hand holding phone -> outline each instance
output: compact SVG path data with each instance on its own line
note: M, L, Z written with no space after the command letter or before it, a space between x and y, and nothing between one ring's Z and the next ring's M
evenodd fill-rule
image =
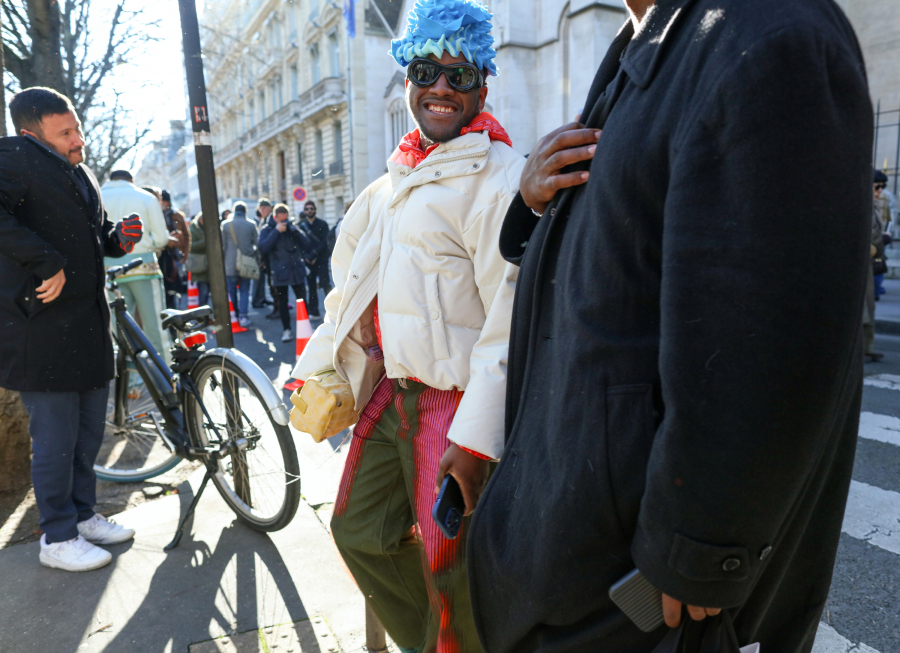
M441 488L432 510L432 517L447 539L455 539L460 531L465 510L465 502L459 485L453 475L447 474L444 478Z

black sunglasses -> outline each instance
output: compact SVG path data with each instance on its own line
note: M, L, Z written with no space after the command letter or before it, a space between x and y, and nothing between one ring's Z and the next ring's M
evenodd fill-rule
M481 72L473 64L461 63L449 65L443 65L428 59L419 58L412 61L407 68L407 79L418 87L428 87L436 83L441 74L444 74L451 87L460 92L467 92L477 88L481 88L484 84L484 78Z
M882 190L886 188L886 184L882 183L877 183L879 184L875 184L875 189Z

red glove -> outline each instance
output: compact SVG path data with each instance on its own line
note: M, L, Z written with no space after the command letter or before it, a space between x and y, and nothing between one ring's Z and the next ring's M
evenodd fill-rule
M122 249L127 253L131 253L135 244L141 240L143 228L140 217L137 213L133 213L116 225L116 232Z

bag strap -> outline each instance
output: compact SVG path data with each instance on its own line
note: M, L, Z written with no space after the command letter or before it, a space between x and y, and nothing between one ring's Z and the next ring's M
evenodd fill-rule
M229 227L232 237L233 240L239 252L239 247L233 227L233 221L229 223Z

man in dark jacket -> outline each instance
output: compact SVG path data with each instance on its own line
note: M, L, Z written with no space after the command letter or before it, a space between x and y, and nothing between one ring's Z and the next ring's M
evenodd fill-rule
M269 272L272 286L277 296L275 298L284 330L282 340L287 343L292 339L289 297L289 288L293 288L296 299L307 302L306 287L307 269L304 260L313 254L314 246L312 241L307 234L289 221L289 208L283 204L277 204L260 233L258 248L261 254L268 257Z
M306 262L309 270L308 282L309 301L308 305L310 317L319 318L318 286L321 286L326 296L333 287L330 280L329 263L330 252L327 251L327 244L329 228L325 221L316 217L317 209L315 203L309 199L304 206L304 214L298 221L298 225L311 239L314 245L314 251L308 255Z
M501 252L520 267L510 347L505 452L474 516L468 545L474 612L489 653L650 653L667 633L665 627L644 634L612 603L607 590L635 568L663 594L660 603L667 625L711 632L734 627L740 646L759 641L763 652L808 653L828 591L851 477L861 396L862 314L871 214L872 114L861 53L850 25L835 3L825 0L657 0L626 0L633 18L620 30L596 76L579 124L568 125L542 140L530 157L501 235Z
M134 213L114 226L104 210L97 180L82 162L84 142L81 126L68 99L51 89L31 88L17 93L8 105L17 136L0 139L0 320L3 336L0 340L0 386L19 392L30 417L30 431L33 441L32 478L42 531L40 561L47 566L79 572L100 567L111 561L110 553L90 543L111 544L132 538L134 531L111 523L93 512L97 492L93 465L103 439L109 381L114 375L113 353L102 257L121 257L141 239L141 221Z

